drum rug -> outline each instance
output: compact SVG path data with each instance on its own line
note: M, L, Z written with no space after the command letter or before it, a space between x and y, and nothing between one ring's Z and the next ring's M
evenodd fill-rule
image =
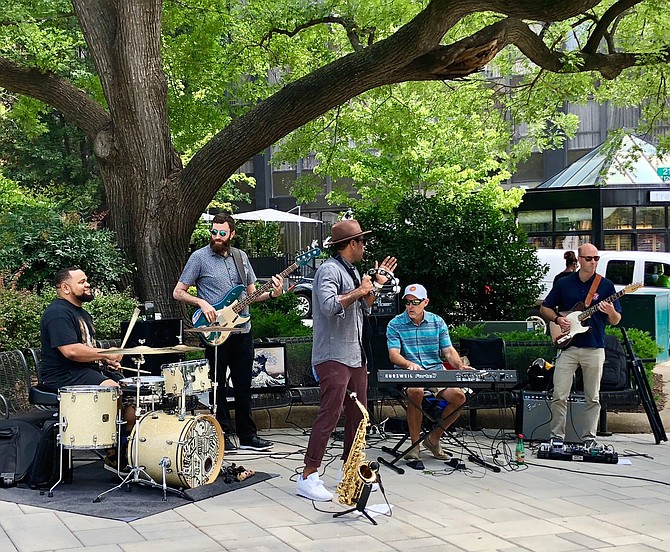
M182 496L168 491L167 500L163 501L162 489L133 483L104 495L97 504L92 502L99 494L119 484L119 479L113 474L103 469L101 462L93 462L85 465L75 466L72 484L62 483L55 488L53 497L49 498L46 490L42 496L39 490L15 487L9 488L0 488L0 500L26 505L129 522L201 500L248 487L279 475L258 472L243 481L237 481L230 478L218 477L213 483L184 491Z

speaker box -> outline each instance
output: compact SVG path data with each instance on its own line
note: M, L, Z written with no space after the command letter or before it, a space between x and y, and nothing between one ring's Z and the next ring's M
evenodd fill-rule
M552 417L551 410L551 394L544 392L529 392L523 391L520 396L520 403L517 408L516 432L524 434L524 440L535 440L546 441L550 439L550 426ZM570 443L582 443L581 434L585 404L583 396L571 395L568 399L568 407L564 441Z
M154 348L167 347L179 344L182 333L182 319L160 319L154 320L137 321L134 326L126 344L126 348L135 347L141 345ZM175 353L176 354L144 355L144 363L140 368L151 372L152 375L161 375L161 364L177 362L183 360L183 355ZM122 362L123 366L135 368L135 365L130 357L125 355ZM124 320L121 324L121 335L125 336L130 323Z

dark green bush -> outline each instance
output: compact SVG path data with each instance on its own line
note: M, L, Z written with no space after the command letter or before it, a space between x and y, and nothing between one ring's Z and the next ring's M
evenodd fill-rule
M42 314L55 294L42 296L26 290L12 290L0 288L0 350L21 350L31 347L39 347L40 339L39 325Z
M258 303L252 304L250 309L252 320L253 334L254 338L294 337L301 336L309 336L312 332L310 328L303 325L300 317L295 313L294 309L297 304L297 299L294 294L288 293L277 298Z
M130 321L134 308L139 305L138 301L129 294L125 293L108 293L96 295L95 300L85 305L85 309L90 313L94 321L97 339L118 339L123 337L121 334L121 321Z
M526 236L515 224L513 218L492 205L486 194L472 193L448 199L416 195L405 198L399 203L397 211L391 212L374 207L356 211L356 218L360 220L362 227L373 229L366 258L381 260L388 254L398 258L397 274L403 286L413 282L419 282L427 287L431 302L430 310L442 316L450 324L471 320L517 320L525 318L527 307L534 304L540 292L539 282L543 273L534 248L526 243Z
M27 290L8 290L0 287L0 350L22 350L29 347L40 347L40 322L43 312L56 295L54 290L50 289L41 295ZM121 337L120 330L121 321L130 319L137 302L127 294L121 293L98 294L93 302L85 304L85 309L90 312L93 318L98 339L117 339Z
M121 279L129 270L111 232L93 229L75 214L61 216L43 207L23 206L0 214L0 242L4 245L0 251L0 270L10 275L7 283L21 288L39 290L52 283L54 274L60 269L71 266L77 266L84 270L93 286L98 289L109 290L117 287Z

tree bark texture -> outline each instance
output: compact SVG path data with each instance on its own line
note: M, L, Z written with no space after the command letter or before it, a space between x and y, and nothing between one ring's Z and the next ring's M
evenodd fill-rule
M67 119L80 127L91 139L110 206L110 224L130 261L136 266L135 287L141 300L153 300L163 313L170 315L180 312L170 296L187 256L189 238L197 219L221 185L243 163L290 132L361 93L383 85L412 80L443 80L466 76L481 69L507 45L516 44L535 64L555 72L563 69L561 54L550 50L524 21L559 21L579 15L599 4L601 0L479 0L431 0L423 11L391 36L343 57L282 88L215 135L184 167L172 144L168 127L166 78L160 60L162 0L73 0L74 9L104 90L107 105L103 107L62 77L0 58L0 87L36 98L61 111ZM596 54L596 38L583 53L583 70L599 71L608 79L639 61L635 54ZM441 44L444 35L465 16L482 10L501 13L501 20L453 44ZM621 0L618 4L629 8L637 2Z

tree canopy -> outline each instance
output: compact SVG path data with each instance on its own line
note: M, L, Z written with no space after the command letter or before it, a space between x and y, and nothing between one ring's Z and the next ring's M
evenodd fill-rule
M499 177L519 152L493 155L494 145L503 143L513 122L528 121L535 144L547 145L547 120L559 134L573 130L575 122L557 112L564 100L581 101L590 97L619 104L641 103L644 109L643 124L650 128L666 116L665 75L669 51L667 2L660 0L521 0L341 1L305 2L301 0L226 2L219 0L19 0L0 9L0 86L12 94L2 96L6 116L28 127L31 115L52 107L83 132L92 148L110 208L109 222L129 260L137 266L136 289L142 299L154 299L165 313L174 310L169 295L187 255L188 239L199 215L226 180L249 158L304 126L304 133L286 142L285 150L300 153L319 144L326 170L361 179L363 195L372 199L387 187L442 186ZM408 108L417 114L415 129L393 124ZM352 123L365 109L376 126L373 133ZM398 156L377 153L386 139ZM343 141L356 143L355 151L347 151ZM458 92L460 100L449 105L448 97ZM493 120L494 106L504 118ZM456 132L458 118L467 130ZM377 160L359 153L367 149ZM437 110L443 97L448 104Z

